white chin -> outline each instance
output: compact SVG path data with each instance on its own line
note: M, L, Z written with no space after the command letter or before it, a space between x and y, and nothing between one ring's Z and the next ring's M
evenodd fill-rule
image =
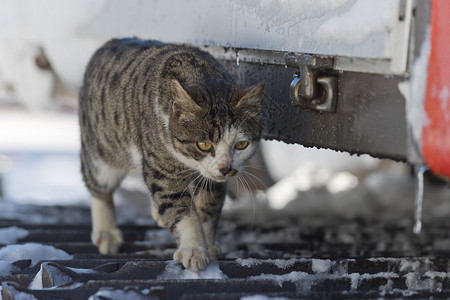
M206 173L202 173L203 177L204 177L213 181L218 182L224 182L228 180L230 178L223 176L215 176L211 174L204 172Z

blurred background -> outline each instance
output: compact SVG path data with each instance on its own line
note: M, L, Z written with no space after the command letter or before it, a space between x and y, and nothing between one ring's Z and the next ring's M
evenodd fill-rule
M78 153L80 147L77 114L77 93L82 81L84 69L92 53L112 36L88 29L102 27L96 23L98 12L107 8L106 1L48 1L0 0L0 201L19 203L67 205L72 204L89 205L89 196L81 178ZM264 164L264 185L251 176L246 180L253 193L244 192L246 187L236 188L234 195L239 201L230 201L225 208L232 210L248 207L255 212L255 205L297 214L326 215L347 217L384 215L413 218L415 179L410 167L404 163L377 159L366 155L356 156L330 150L310 148L273 141L263 141L261 147L262 160L256 163L259 170ZM425 189L425 216L450 216L449 189L440 184L428 182ZM116 201L121 203L131 197L146 199L145 187L136 180L126 179Z

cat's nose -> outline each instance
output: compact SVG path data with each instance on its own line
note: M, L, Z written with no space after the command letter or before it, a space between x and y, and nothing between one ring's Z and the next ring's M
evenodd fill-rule
M230 167L223 167L219 169L220 173L221 173L225 176L229 173L231 172L232 168Z
M219 169L220 173L224 175L225 176L232 176L236 174L236 170L235 170L232 168L228 166L224 167L223 167Z

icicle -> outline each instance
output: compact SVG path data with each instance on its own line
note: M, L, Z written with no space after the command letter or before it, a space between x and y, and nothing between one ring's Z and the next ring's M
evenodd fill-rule
M416 169L417 183L416 187L415 204L415 217L413 231L414 234L420 234L422 227L422 212L423 200L424 182L423 178L424 174L428 169L428 167L426 166L422 166Z

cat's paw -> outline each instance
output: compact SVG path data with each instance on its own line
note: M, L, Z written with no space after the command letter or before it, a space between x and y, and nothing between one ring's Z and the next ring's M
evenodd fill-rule
M121 231L116 228L115 229L105 230L95 230L92 232L91 239L94 245L96 245L98 249L101 254L108 255L117 254L120 247L123 243L123 237Z
M206 268L210 261L208 254L204 248L198 247L191 247L189 248L182 248L177 250L174 254L174 260L178 261L183 264L184 267L193 271L198 272Z
M212 261L216 260L222 256L222 253L220 248L216 245L213 245L208 247L209 256Z

